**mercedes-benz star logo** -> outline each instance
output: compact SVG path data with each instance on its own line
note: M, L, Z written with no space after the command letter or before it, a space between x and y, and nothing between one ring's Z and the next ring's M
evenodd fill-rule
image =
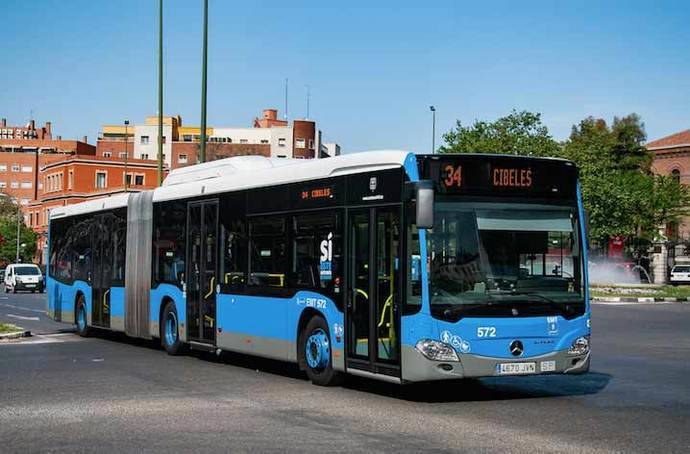
M515 356L521 356L524 350L524 347L521 341L517 340L516 340L511 343L509 348L512 355Z

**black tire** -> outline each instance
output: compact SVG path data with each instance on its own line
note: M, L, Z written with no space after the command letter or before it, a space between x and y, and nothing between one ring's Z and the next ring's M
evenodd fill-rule
M160 332L161 344L169 355L179 355L182 351L183 346L179 336L179 321L174 303L168 302L165 307L160 322ZM169 323L175 324L174 335L172 335L172 331L169 332Z
M76 331L79 336L84 337L89 337L90 331L87 321L88 319L86 310L87 312L84 295L80 294L77 301L75 315L75 320L77 327ZM80 322L81 311L83 311L83 322L84 323Z
M325 320L319 316L314 316L307 324L300 336L301 354L300 362L304 364L307 375L313 384L321 386L334 386L342 383L342 374L333 369L332 360L332 351L329 331ZM316 357L306 350L310 349L313 353L316 343L308 341L312 335L323 338L324 335L328 346L327 353L327 364L323 366L312 367L307 356Z
M16 283L12 288L12 293L15 294L17 293Z

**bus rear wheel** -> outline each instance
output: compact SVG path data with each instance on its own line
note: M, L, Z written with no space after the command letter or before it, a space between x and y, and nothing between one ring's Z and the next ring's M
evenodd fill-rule
M168 302L165 307L161 321L161 344L169 355L177 355L181 352L182 344L179 338L179 327L178 318L174 303Z
M307 376L311 380L313 384L323 386L332 386L341 383L341 374L334 370L332 366L332 352L330 339L326 322L322 317L316 316L311 319L307 324L301 335L303 362L305 364Z
M76 307L76 314L77 334L82 337L87 337L89 334L89 328L87 322L87 316L85 300L83 295L79 295Z

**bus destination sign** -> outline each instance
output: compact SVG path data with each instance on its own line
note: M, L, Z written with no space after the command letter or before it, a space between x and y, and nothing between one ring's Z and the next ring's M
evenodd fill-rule
M574 165L568 161L522 157L500 156L493 157L465 155L461 156L418 156L422 178L435 180L438 193L443 194L454 193L472 195L510 194L554 198L569 198L574 197L575 182L577 178L577 171Z

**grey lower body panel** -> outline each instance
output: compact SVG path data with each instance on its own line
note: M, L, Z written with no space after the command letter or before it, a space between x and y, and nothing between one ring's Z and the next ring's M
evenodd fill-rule
M297 362L296 353L296 344L293 342L266 337L249 335L239 333L223 332L217 334L216 345L219 349L243 353L273 359L292 362ZM333 349L332 354L333 368L340 371L344 370L344 353L342 349Z
M120 331L124 332L125 328L125 321L124 317L115 316L111 316L110 323L110 328L115 331Z
M460 362L453 362L433 361L426 358L413 347L404 344L401 349L402 353L402 375L403 381L411 382L498 376L496 370L498 364L512 362L537 362L537 373L532 375L568 373L572 374L583 373L589 371L590 357L589 353L582 355L568 355L566 351L559 351L531 358L496 358L473 355L460 354ZM540 372L540 363L544 361L555 361L555 369L550 372Z

